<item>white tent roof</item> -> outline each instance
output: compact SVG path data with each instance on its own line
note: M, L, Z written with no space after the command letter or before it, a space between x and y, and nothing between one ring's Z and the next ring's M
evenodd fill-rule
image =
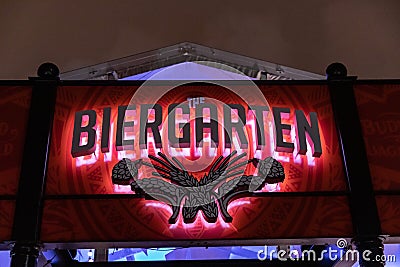
M61 74L61 79L66 80L110 80L123 79L127 77L144 77L154 70L160 70L166 67L181 63L195 62L204 65L194 64L181 65L185 68L196 68L209 72L216 69L222 69L234 73L242 73L247 76L255 79L274 80L290 79L299 80L306 80L325 79L324 76L264 61L196 44L186 42L171 46L103 63L67 72ZM181 75L181 79L185 80L190 78ZM134 76L139 74L141 76Z

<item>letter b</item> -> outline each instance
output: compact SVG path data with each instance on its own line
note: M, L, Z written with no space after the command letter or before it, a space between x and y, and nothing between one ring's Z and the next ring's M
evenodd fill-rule
M93 110L86 110L82 111L79 111L75 113L73 136L72 144L71 153L73 157L77 157L91 154L95 151L96 135L96 131L94 128L96 124L96 112ZM87 143L83 145L80 144L81 137L82 133L87 133ZM88 116L88 121L87 125L82 127L83 116Z

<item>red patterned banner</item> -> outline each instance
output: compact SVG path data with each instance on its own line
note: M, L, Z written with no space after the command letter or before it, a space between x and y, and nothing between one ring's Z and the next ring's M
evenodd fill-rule
M14 218L15 202L16 201L8 200L0 200L0 246L2 242L3 241L10 241L12 232Z
M170 156L175 156L165 147L158 149L150 142L148 150L135 149L134 151L117 151L115 143L119 106L128 105L137 87L59 87L49 162L46 194L51 195L113 194L130 192L129 186L113 185L111 178L112 167L124 157L134 160L159 151ZM268 116L273 116L271 111L265 120L265 127L269 127L265 136L267 141L264 149L256 151L255 147L255 140L254 120L248 119L246 127L250 141L248 152L252 157L261 157L272 156L284 166L286 178L284 182L264 190L271 191L293 192L322 191L334 191L347 190L346 186L335 126L327 86L275 86L258 86L271 108L287 108L289 113L282 113L282 123L292 128L288 133L282 129L284 141L293 143L294 148L293 152L279 152L273 151L274 134L275 130L272 124L268 126ZM200 86L191 86L187 85L167 93L159 102L163 110L167 110L167 106L172 103L180 103L197 96L214 99L229 104L239 104L244 102L230 91L214 85ZM96 115L96 143L92 154L73 157L71 153L74 128L74 121L77 113L86 110L94 110ZM308 120L310 112L316 112L318 121L322 150L322 154L319 158L312 155L311 141L307 143L308 149L305 155L300 154L296 140L295 110L300 110ZM110 122L108 152L102 152L101 144L102 138L101 132L104 113L110 107ZM222 144L214 151L206 144L202 149L207 162L211 162L219 155L229 155L221 150ZM187 149L188 156L176 156L180 160L185 160L189 166L191 160L196 159L196 152L193 147ZM251 96L250 90L248 104L256 105L259 100ZM141 99L142 104L151 104L151 97ZM163 135L161 140L168 139ZM199 177L205 173L199 172ZM135 136L137 142L139 137Z
M27 122L29 113L31 94L31 90L29 87L13 86L0 86L0 195L16 195L17 191L24 146ZM0 211L2 208L0 205Z
M47 176L46 195L41 238L43 242L146 241L226 239L253 239L352 236L352 228L347 196L315 197L259 197L239 196L240 190L271 192L347 191L337 135L327 86L316 85L263 86L232 85L228 88L214 84L202 85L180 85L167 92L160 92L162 86L125 86L81 87L67 86L58 88L57 101ZM202 188L212 185L222 169L227 180L203 193ZM132 198L117 194L142 194L145 187L150 190L152 199ZM216 196L225 190L229 196L214 201L209 195ZM158 201L159 194L167 199L177 197L177 203ZM275 172L266 180L260 183L260 176L267 175L266 168ZM224 164L229 161L236 162L236 166L228 169ZM199 204L200 199L208 197L211 201ZM234 172L238 166L244 167L242 172ZM113 198L103 199L100 195L111 195ZM195 185L190 192L185 191L191 184ZM234 181L238 186L226 189ZM73 199L59 199L73 194ZM179 105L180 109L173 111L174 104ZM181 201L184 205L180 214ZM97 195L95 200L89 195ZM244 122L240 129L239 121Z
M400 170L399 166L400 150L400 110L399 106L400 100L400 84L392 85L388 84L384 85L373 85L359 85L355 87L355 91L364 137L373 182L374 190L400 190Z
M230 206L229 211L235 219L232 223L225 223L221 220L216 223L208 223L203 220L198 220L194 223L185 225L180 221L172 225L165 222L171 214L167 205L154 201L134 199L78 200L47 200L45 205L42 229L42 242L101 242L108 241L113 242L136 241L161 241L166 246L168 240L235 240L244 239L248 240L259 239L311 238L348 237L353 235L349 207L347 197L327 197L267 197L247 199Z
M382 230L383 235L388 235L398 237L400 236L400 211L399 206L400 196L376 196L376 200L379 213Z

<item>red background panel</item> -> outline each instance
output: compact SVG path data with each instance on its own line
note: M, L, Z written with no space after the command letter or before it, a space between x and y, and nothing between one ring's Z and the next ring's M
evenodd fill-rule
M357 85L355 88L355 93L367 152L370 169L373 180L374 190L400 190L400 167L399 163L400 155L400 85L375 85Z
M221 217L216 224L205 224L200 217L192 224L183 224L180 219L175 225L169 225L167 221L170 214L169 209L164 207L157 202L139 199L46 200L44 209L41 240L46 243L56 242L137 241L197 240L216 239L220 240L237 239L267 239L327 237L347 237L353 235L348 200L346 196L330 196L328 197L256 197L238 201L245 201L237 205L233 202L229 211L235 220L230 224L222 223Z
M5 241L10 241L11 239L13 224L14 219L15 201L11 200L0 200L0 242Z
M0 86L0 195L15 195L17 192L18 182L19 178L25 140L27 122L29 113L31 94L31 88L18 86Z
M56 195L109 194L115 194L115 188L110 179L112 167L118 162L115 152L110 162L104 162L104 155L100 152L95 156L99 158L93 164L77 166L77 159L71 156L71 148L74 116L75 112L87 109L95 109L100 122L103 107L112 107L111 120L116 121L116 110L119 105L127 105L137 87L132 86L82 87L69 87L58 88L57 103L51 145L46 191L46 195ZM295 153L279 153L280 158L275 158L284 165L287 179L280 185L280 191L336 191L347 190L339 147L338 139L334 122L328 90L326 86L316 85L292 85L288 86L276 85L271 86L261 85L260 89L271 107L287 107L291 109L290 121L294 122L294 109L303 110L308 118L308 112L316 111L318 115L323 154L320 158L315 158L314 166L308 163L307 156L299 155ZM161 102L165 111L167 104L186 101L187 97L202 96L217 99L226 103L238 103L238 97L226 90L213 85L201 86L192 86L188 85L165 96ZM249 89L248 93L251 103L258 103ZM142 103L147 103L144 98ZM286 157L287 161L281 159Z
M112 107L111 120L116 122L116 113L118 106L127 105L137 87L133 86L73 87L58 87L57 102L50 153L46 189L47 198L44 209L41 241L46 242L85 242L108 241L114 242L135 241L262 239L329 237L352 236L352 228L347 196L305 197L256 197L239 199L229 205L229 211L233 218L233 223L225 223L221 217L214 223L206 223L200 212L193 224L183 224L181 216L176 224L171 225L167 222L171 212L168 206L160 202L122 196L118 197L91 199L89 195L79 201L79 195L108 194L115 194L116 190L111 181L111 170L118 160L117 153L113 153L111 160L105 161L105 155L100 152L95 155L95 161L85 165L77 164L77 159L71 156L72 133L75 112L93 108L97 113L97 122L101 124L103 107ZM322 157L313 159L312 165L307 156L294 153L280 153L273 156L284 165L286 179L280 186L280 191L288 192L335 191L347 191L337 134L332 113L328 87L318 85L293 85L287 86L277 85L269 86L263 85L259 88L271 107L290 107L291 113L286 123L294 123L294 109L302 110L308 118L309 112L317 112L322 146ZM213 98L228 104L243 104L237 96L222 88L214 85L198 86L186 85L181 88L165 95L159 102L166 111L168 104L184 102L188 97L201 96ZM252 96L252 90L247 90L249 104L256 104L260 101ZM78 195L71 199L59 199L64 195ZM141 103L151 103L151 99L143 98ZM58 195L54 199L50 195Z
M400 201L400 196L377 196L376 199L382 230L383 235L400 236L400 209L399 205Z

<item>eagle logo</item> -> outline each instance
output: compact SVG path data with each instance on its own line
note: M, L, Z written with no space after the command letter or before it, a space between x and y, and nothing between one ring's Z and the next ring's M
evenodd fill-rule
M285 178L284 168L281 163L271 157L261 160L256 158L245 160L246 152L238 155L237 151L233 151L227 157L219 156L214 162L208 172L199 180L189 173L176 157L169 158L159 151L158 157L152 155L148 156L152 163L140 159L135 161L125 158L120 161L112 168L112 183L120 185L130 185L133 192L146 199L156 199L169 205L172 209L172 214L168 222L172 224L176 223L182 205L182 215L184 223L193 223L200 209L208 223L214 223L218 220L219 209L225 222L232 222L233 218L228 212L228 206L231 201L240 198L252 196L252 192L262 189L265 184L271 184L283 182ZM157 171L152 172L153 177L138 178L139 170L143 165L153 168ZM243 174L248 164L253 164L258 171L256 176Z

